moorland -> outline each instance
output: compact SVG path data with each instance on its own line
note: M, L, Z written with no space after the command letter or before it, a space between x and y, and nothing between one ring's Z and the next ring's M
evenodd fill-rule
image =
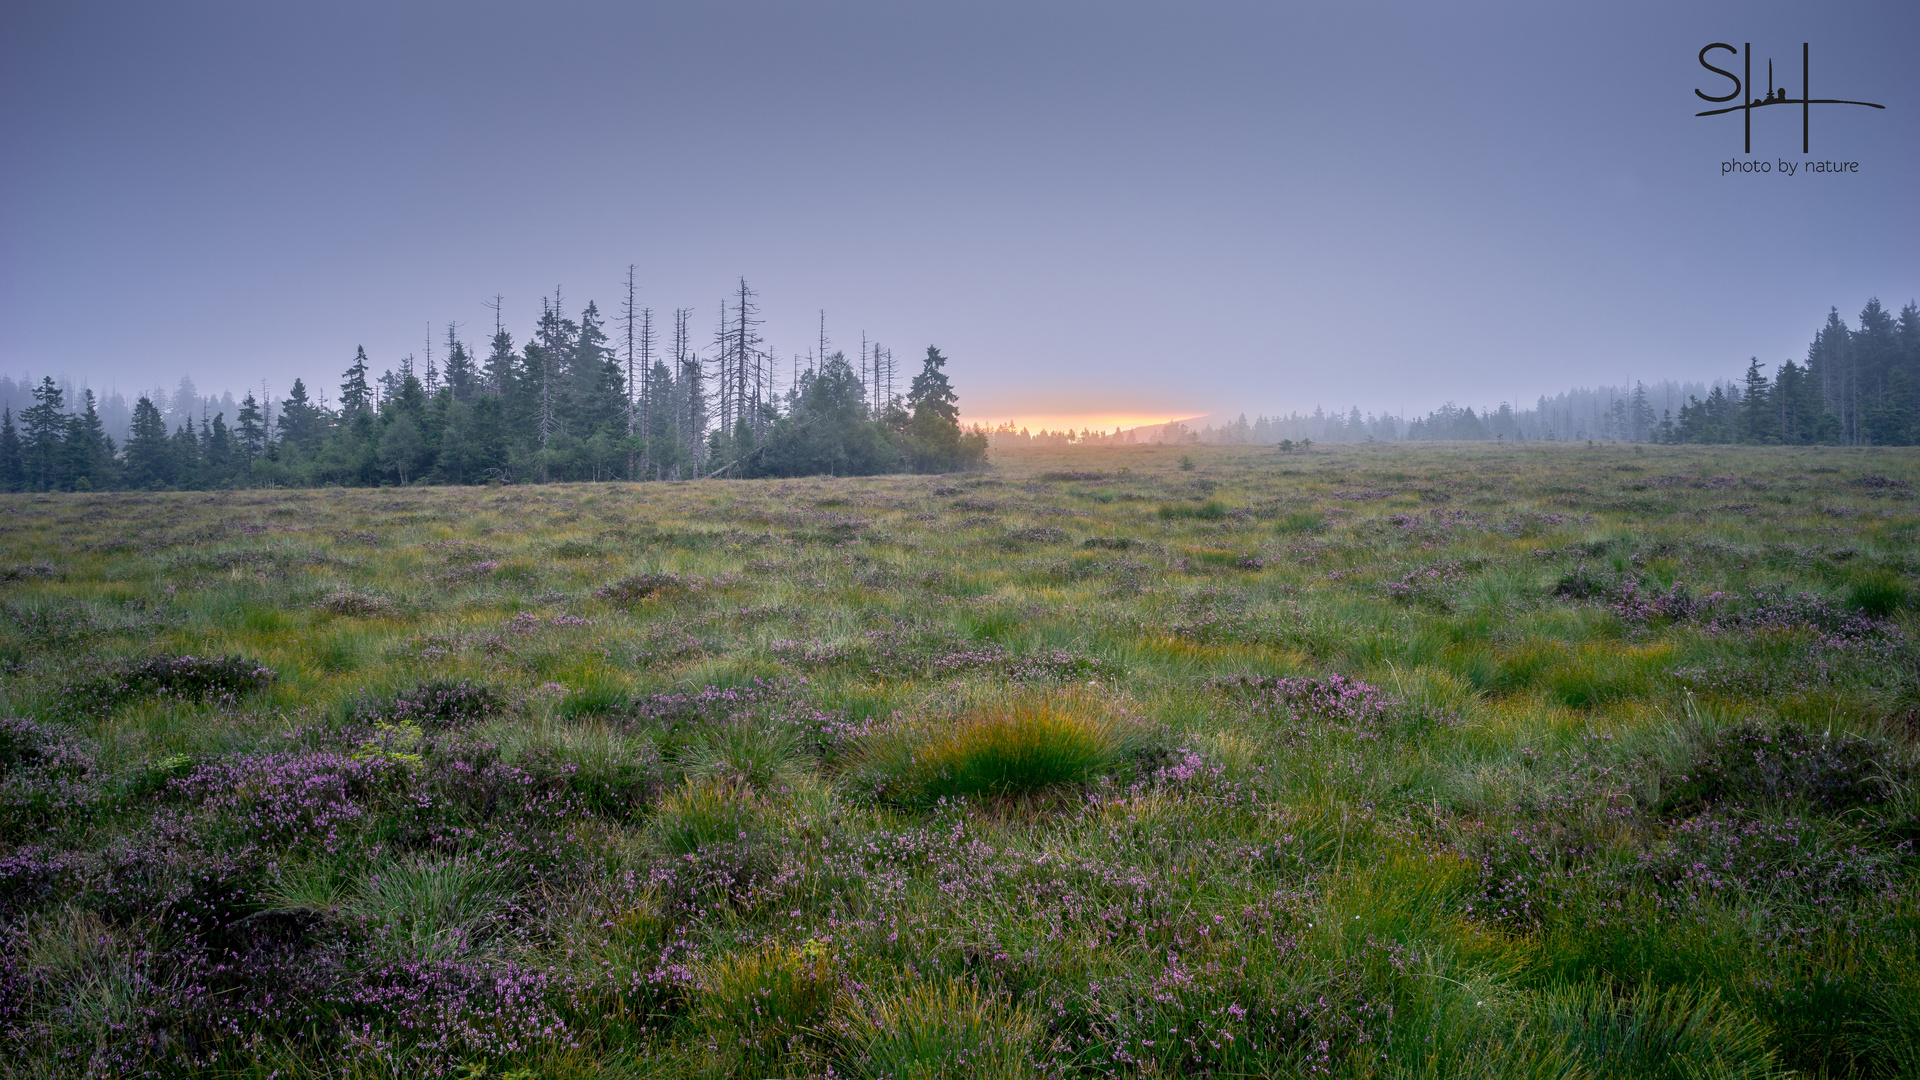
M24 1076L1633 1076L1899 1076L1920 1072L1919 652L1915 649L1919 455L1900 449L1535 444L1272 447L1154 446L997 452L988 470L950 475L671 483L0 496L0 1074Z

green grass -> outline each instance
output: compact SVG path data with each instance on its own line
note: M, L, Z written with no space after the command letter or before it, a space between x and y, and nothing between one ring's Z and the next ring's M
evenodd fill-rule
M924 806L954 796L999 796L1031 793L1062 785L1083 783L1117 761L1121 741L1111 722L1101 714L1101 703L1078 694L986 702L951 716L939 716L871 738L854 769L861 782L888 800Z
M1920 482L1913 450L1398 445L1312 448L1168 447L1019 451L975 475L444 489L0 496L0 718L0 874L0 1026L19 1075L689 1077L1904 1076L1920 1073L1920 614L1920 502L1869 475ZM229 656L273 676L225 682L202 662Z

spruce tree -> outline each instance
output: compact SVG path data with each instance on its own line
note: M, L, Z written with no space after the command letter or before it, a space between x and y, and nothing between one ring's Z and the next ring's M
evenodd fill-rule
M130 431L124 451L126 478L130 486L141 489L165 487L174 481L169 441L164 418L149 396L142 395L135 403Z
M909 417L907 428L913 467L918 471L946 471L963 465L963 453L958 418L957 397L944 370L946 359L936 347L929 345L921 372L912 379L907 397Z
M478 395L482 381L480 372L465 344L458 337L456 324L449 323L447 327L447 356L444 373L446 386L455 401L469 402Z
M223 413L216 413L211 422L202 426L200 445L204 472L198 482L200 486L215 486L233 481L245 473L249 462L244 450L226 424Z
M181 426L177 427L169 440L169 447L172 471L172 483L182 488L192 488L203 480L204 458L196 432L193 418L189 414Z
M1630 440L1636 442L1645 442L1650 439L1656 424L1656 419L1644 384L1636 380L1635 387L1630 400Z
M64 461L63 440L66 425L63 410L63 393L49 376L43 376L41 384L33 389L34 404L23 413L26 484L29 490L44 491L56 490L61 486Z
M341 386L341 409L343 419L350 423L356 415L372 410L372 392L368 379L369 363L363 346L359 346L353 363L343 375L343 382Z
M237 464L249 467L254 460L264 455L267 447L268 433L260 407L250 390L243 400L237 415L237 450L241 459Z
M68 417L64 443L66 461L64 471L68 485L76 490L98 490L110 487L112 483L111 467L113 455L112 441L105 434L93 392L85 388L82 392L81 409Z
M1735 441L1758 444L1770 444L1779 442L1778 418L1774 411L1771 383L1756 357L1751 359L1745 376L1739 416L1739 434Z
M0 408L0 491L16 492L21 490L24 482L24 466L22 446L10 407Z
M515 350L512 334L498 329L491 342L491 350L484 364L483 373L485 391L509 402L514 398L519 381L519 360Z
M319 437L322 418L321 410L312 404L302 380L296 377L282 406L280 415L275 422L281 442L297 445L305 444Z

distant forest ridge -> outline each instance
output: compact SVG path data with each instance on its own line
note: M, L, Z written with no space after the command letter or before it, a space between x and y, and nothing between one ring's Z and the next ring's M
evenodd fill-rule
M944 355L929 345L917 372L898 372L891 349L863 340L857 361L827 346L823 314L817 352L781 358L764 344L757 296L743 278L722 302L712 340L696 343L692 309L677 309L669 327L656 325L653 310L636 305L632 276L613 335L595 302L570 317L557 291L526 340L520 344L500 322L483 348L471 348L450 324L439 356L407 356L377 375L363 347L346 364L330 402L325 383L294 378L284 397L274 398L269 384L213 399L184 377L175 390L104 397L50 378L0 379L0 490L186 489L266 485L346 485L782 476L964 470L985 461L986 438L962 430Z
M857 360L828 349L823 323L817 349L782 362L760 336L757 297L744 280L723 300L712 340L695 346L690 308L674 311L669 331L629 294L613 338L595 302L569 318L557 292L522 345L498 322L483 355L448 327L440 358L407 356L376 376L363 349L340 376L337 400L296 378L286 394L203 395L191 380L127 398L48 377L0 378L0 490L48 490L543 480L674 479L693 476L844 475L961 469L981 465L989 446L1161 443L1261 444L1436 440L1881 445L1920 445L1920 310L1911 300L1896 316L1871 299L1853 327L1833 308L1801 361L1788 360L1769 373L1755 357L1742 378L1707 384L1671 380L1565 391L1525 409L1443 406L1421 417L1321 411L1189 425L1186 421L1114 432L962 428L944 356L932 346L910 381L898 372L891 349L863 339Z
M1850 327L1835 308L1814 336L1803 362L1788 360L1769 374L1755 357L1742 377L1709 383L1668 380L1567 390L1520 410L1509 403L1479 410L1448 403L1422 417L1315 409L1311 414L1201 419L1108 432L1029 430L1005 423L988 431L991 447L1137 444L1142 443L1260 444L1314 442L1606 440L1655 443L1913 445L1920 442L1920 309L1911 301L1894 317L1874 298L1861 312L1857 327Z

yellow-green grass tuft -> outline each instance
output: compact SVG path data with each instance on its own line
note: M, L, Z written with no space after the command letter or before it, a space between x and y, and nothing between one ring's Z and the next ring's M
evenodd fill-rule
M1115 764L1123 750L1121 732L1092 695L1069 694L1010 696L968 708L956 716L929 717L872 737L856 769L864 785L886 801L925 805L946 797L1018 795L1060 785L1083 783Z

